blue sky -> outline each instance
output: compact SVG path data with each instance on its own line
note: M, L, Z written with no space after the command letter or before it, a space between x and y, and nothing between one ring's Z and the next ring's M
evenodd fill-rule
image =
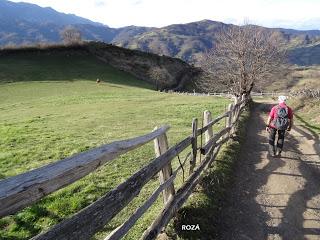
M160 27L177 23L184 23L208 19L230 23L240 24L246 21L252 23L270 27L282 27L300 29L320 29L320 0L24 0L24 2L34 3L43 7L51 7L59 11L66 13L72 13L96 21L109 25L111 27L121 27L131 25ZM19 3L22 0L12 0Z

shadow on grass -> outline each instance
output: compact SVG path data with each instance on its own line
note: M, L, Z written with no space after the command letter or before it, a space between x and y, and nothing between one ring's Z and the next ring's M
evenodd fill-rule
M318 135L314 130L320 131L320 127L315 126L310 124L310 123L305 120L300 116L296 114L295 113L295 117L304 124L313 135L318 136Z
M43 221L50 219L51 222L58 222L62 221L62 218L56 214L48 210L44 207L39 205L34 205L24 210L26 211L23 211L18 214L14 215L12 221L16 222L14 227L13 232L20 232L24 234L22 235L10 235L10 234L3 236L0 235L0 239L15 240L20 240L29 239L30 236L34 236L38 234L42 229L41 226L34 224L34 219L38 219L43 218ZM5 228L7 224L5 219L2 219L1 228Z

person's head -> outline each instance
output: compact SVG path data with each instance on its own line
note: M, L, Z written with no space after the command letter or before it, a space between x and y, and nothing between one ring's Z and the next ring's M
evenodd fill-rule
M278 99L279 103L286 103L287 97L285 96L279 96Z

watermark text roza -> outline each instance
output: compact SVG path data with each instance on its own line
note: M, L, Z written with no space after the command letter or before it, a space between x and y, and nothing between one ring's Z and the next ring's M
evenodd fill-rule
M190 224L192 225L182 225L181 227L182 231L200 231L200 227L199 224L193 224L195 225Z

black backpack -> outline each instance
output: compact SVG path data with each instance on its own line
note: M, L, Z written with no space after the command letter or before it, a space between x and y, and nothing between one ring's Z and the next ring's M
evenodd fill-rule
M287 129L289 125L288 108L289 107L285 107L277 106L277 118L274 119L274 125L276 129L281 130L285 130Z

